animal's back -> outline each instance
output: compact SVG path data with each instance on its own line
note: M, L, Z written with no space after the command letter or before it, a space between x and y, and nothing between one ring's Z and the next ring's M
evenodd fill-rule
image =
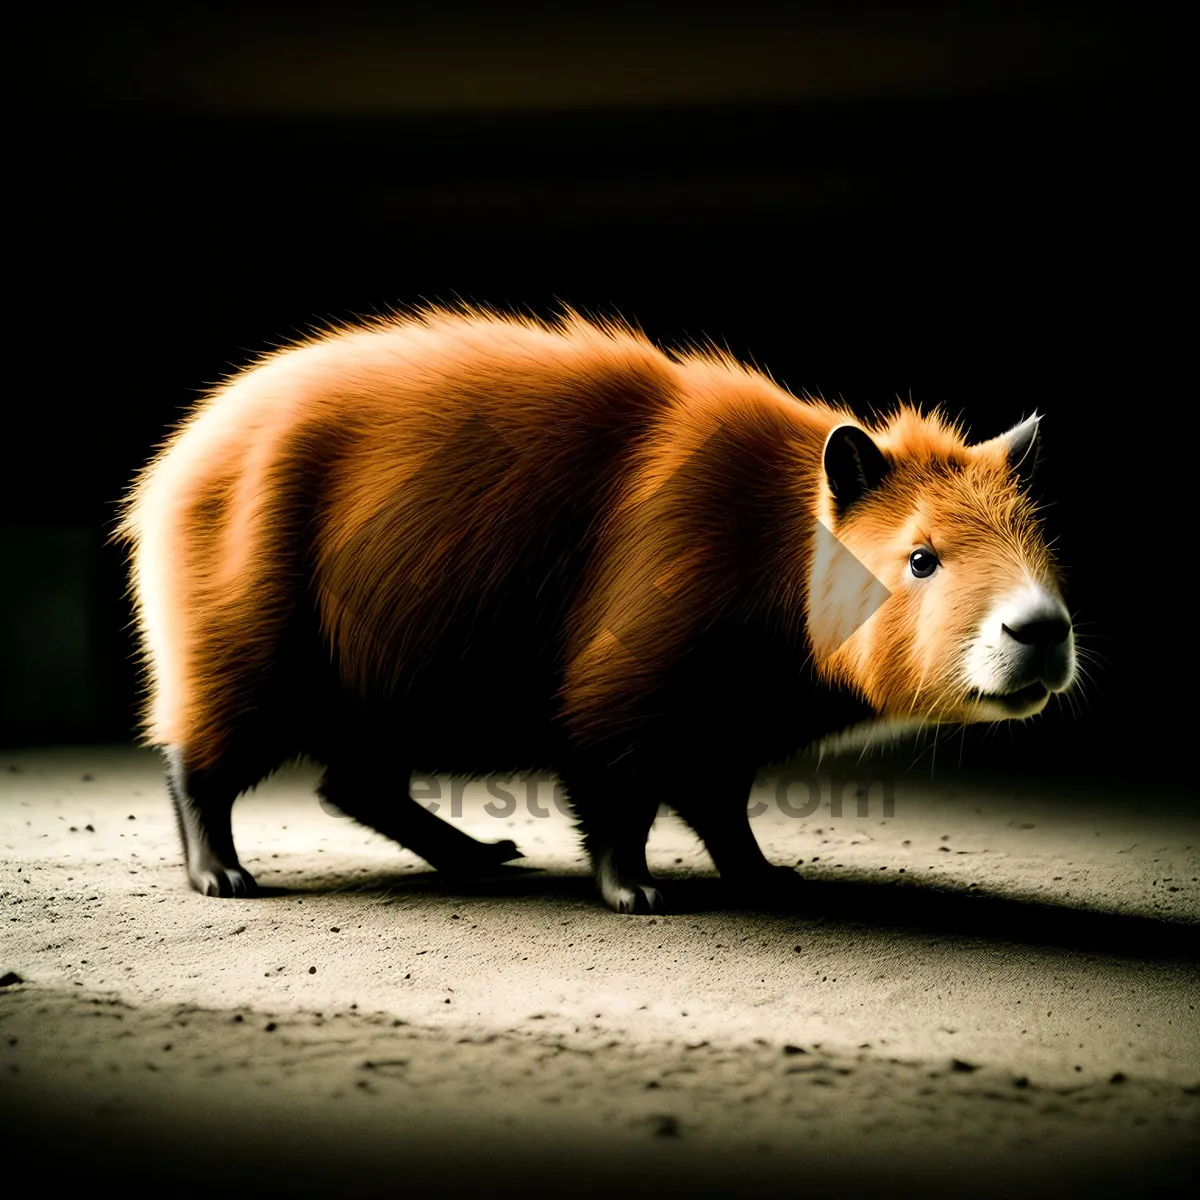
M653 477L655 447L690 447L704 436L705 395L689 371L634 334L570 319L558 328L480 315L438 315L340 332L274 355L219 387L181 427L138 483L125 526L135 541L135 586L151 680L145 728L148 742L189 745L195 764L216 762L238 736L266 758L313 751L339 722L360 720L362 706L402 707L410 735L433 766L482 772L552 766L570 615L600 542L610 531L614 509L639 470Z

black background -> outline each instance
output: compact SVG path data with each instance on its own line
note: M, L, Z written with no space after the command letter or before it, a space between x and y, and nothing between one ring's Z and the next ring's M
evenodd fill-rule
M203 388L269 345L320 322L427 300L461 299L550 313L558 301L629 317L662 342L710 337L765 366L786 386L842 397L863 413L903 395L963 417L978 438L993 436L1036 408L1045 414L1041 483L1084 646L1101 657L1078 705L1018 728L972 732L952 750L969 760L1142 770L1155 743L1178 745L1190 715L1188 488L1193 399L1181 362L1191 333L1183 215L1187 198L1179 34L1155 5L746 5L671 9L423 6L290 12L276 17L213 6L158 15L24 15L10 28L4 195L5 386L0 512L0 743L128 739L136 691L121 555L104 545L118 497L162 434Z

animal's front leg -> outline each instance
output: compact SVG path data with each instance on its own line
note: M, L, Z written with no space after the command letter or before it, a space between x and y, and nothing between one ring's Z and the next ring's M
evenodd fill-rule
M674 789L672 802L679 814L699 835L722 878L739 902L789 902L802 878L793 868L773 865L764 855L750 825L748 802L755 771L736 768L710 770L704 777Z
M666 903L658 882L650 873L645 854L647 838L658 809L658 792L639 785L623 775L577 769L562 774L590 858L597 885L606 904L617 913L644 914L666 912Z

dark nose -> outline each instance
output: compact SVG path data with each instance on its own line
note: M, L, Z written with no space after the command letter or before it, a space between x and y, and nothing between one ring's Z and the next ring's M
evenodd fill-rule
M1002 624L1003 632L1021 644L1047 648L1064 643L1071 630L1070 620L1060 613L1048 615L1040 615L1032 619L1012 625Z

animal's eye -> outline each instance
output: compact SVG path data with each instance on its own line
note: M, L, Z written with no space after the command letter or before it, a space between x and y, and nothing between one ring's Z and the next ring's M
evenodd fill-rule
M927 578L932 575L939 565L939 561L935 553L927 549L920 548L913 551L909 557L910 570L916 578Z

